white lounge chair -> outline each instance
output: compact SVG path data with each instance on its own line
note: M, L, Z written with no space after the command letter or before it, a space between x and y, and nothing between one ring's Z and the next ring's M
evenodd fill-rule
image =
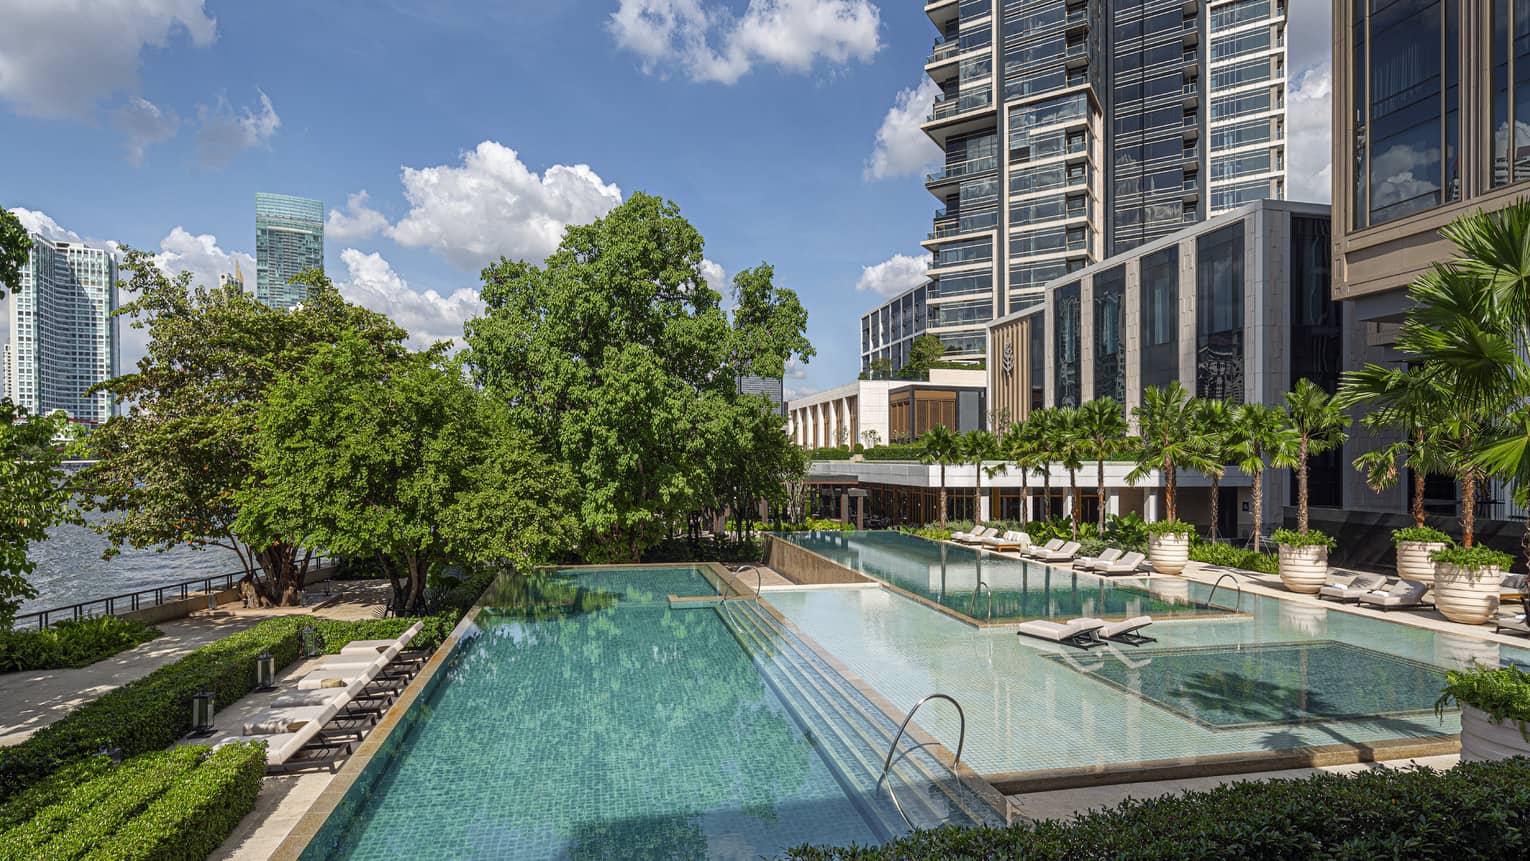
M354 664L348 663L331 665L327 664L306 674L297 683L298 690L309 690L347 687L358 679L370 680L376 677L389 662L389 658L381 655L368 664Z
M1000 537L985 537L978 542L986 549L998 551L1013 551L1018 552L1031 545L1030 537L1025 532L1007 531Z
M1155 638L1144 636L1136 633L1142 629L1153 623L1151 616L1142 615L1120 621L1107 623L1096 631L1096 635L1102 639L1137 646L1150 642L1156 642Z
M1080 543L1071 541L1054 550L1048 551L1041 551L1032 555L1035 560L1050 563L1058 563L1070 561L1076 557Z
M295 732L310 722L315 722L321 725L328 723L348 701L337 698L323 705L295 706L269 709L252 715L245 720L242 727L244 736L278 735Z
M1089 649L1104 645L1104 641L1098 638L1095 634L1107 624L1102 620L1094 618L1078 618L1065 623L1060 623L1047 620L1033 620L1021 623L1017 628L1018 634L1084 649Z
M1073 568L1084 570L1089 570L1100 564L1109 564L1115 562L1123 555L1123 551L1117 548L1109 547L1103 550L1098 557L1081 557L1075 560Z
M406 649L411 641L423 628L423 622L416 622L396 639L386 639L351 641L341 648L340 654L347 654L385 651L392 646L397 646L399 651Z
M973 544L980 543L985 537L994 537L998 535L998 531L996 527L979 527L971 533L967 533L953 534L952 540L965 544Z
M1376 590L1359 596L1358 600L1360 604L1378 607L1384 610L1421 606L1423 597L1429 588L1428 584L1418 581L1400 579L1387 591Z
M1063 539L1055 538L1048 541L1045 545L1037 546L1033 545L1022 550L1021 554L1029 558L1034 558L1039 554L1045 552L1054 551L1061 548L1064 543Z
M1341 578L1331 580L1319 589L1319 598L1343 602L1356 601L1363 595L1384 589L1387 579L1384 575L1372 573L1359 573L1346 581Z
M1134 551L1124 555L1116 561L1102 565L1098 564L1092 569L1093 573L1108 575L1137 573L1147 556L1140 552Z

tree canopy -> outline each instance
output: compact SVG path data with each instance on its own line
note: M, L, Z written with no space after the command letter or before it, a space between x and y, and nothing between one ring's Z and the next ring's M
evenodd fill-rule
M22 601L37 594L27 580L35 566L28 553L29 544L47 538L47 529L67 519L69 494L58 470L61 454L52 446L52 438L67 423L61 414L46 416L31 415L7 399L0 399L0 630L9 630L11 622Z
M28 263L31 241L24 227L15 215L0 205L0 300L6 296L6 288L15 289L19 288L21 269Z

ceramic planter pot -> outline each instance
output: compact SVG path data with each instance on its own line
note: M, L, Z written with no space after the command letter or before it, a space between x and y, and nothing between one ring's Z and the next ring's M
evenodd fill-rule
M1530 742L1524 737L1522 722L1507 718L1501 723L1494 724L1486 713L1472 706L1463 704L1461 708L1461 762L1500 760L1518 756L1530 756Z
M1466 624L1482 624L1493 618L1498 608L1502 571L1495 566L1480 568L1465 568L1457 565L1437 564L1433 587L1436 609L1449 620Z
M1399 577L1426 583L1433 583L1435 575L1435 564L1431 557L1434 552L1444 549L1447 545L1442 542L1401 541L1396 544L1396 566Z
M1281 544L1278 551L1278 572L1283 585L1290 591L1303 594L1317 594L1326 581L1328 564L1328 547L1321 545L1300 545L1296 546Z
M1166 574L1180 574L1187 565L1191 538L1190 533L1166 533L1150 536L1149 549L1149 560L1156 571Z

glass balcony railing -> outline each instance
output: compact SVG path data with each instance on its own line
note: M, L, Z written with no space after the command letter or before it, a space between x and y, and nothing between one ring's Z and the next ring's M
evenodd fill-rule
M1087 56L1088 52L1088 44L1084 41L1067 45L1065 55L1068 58Z
M926 184L932 184L995 170L998 162L996 157L987 157L946 165L942 170L926 175Z
M1086 8L1070 9L1066 15L1066 24L1073 25L1083 23L1087 23L1088 13Z
M991 106L993 101L991 88L986 87L976 92L961 94L957 97L936 101L927 121L942 119L975 110Z
M954 40L943 42L936 42L933 50L927 59L926 64L934 63L954 57L961 52L961 46L959 40Z

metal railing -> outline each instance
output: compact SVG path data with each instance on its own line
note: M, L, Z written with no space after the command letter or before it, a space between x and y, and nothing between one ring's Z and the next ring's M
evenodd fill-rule
M733 570L734 580L733 588L736 593L739 590L737 585L741 575L748 570L754 571L757 579L756 590L754 594L754 599L758 602L762 596L763 586L763 574L760 566L756 565L746 565ZM744 593L739 593L736 597L745 597ZM723 597L724 603L727 599L727 595Z
M959 734L958 745L950 768L954 775L958 770L964 745L966 724L964 711L956 699L943 693L933 693L922 698L909 710L892 741L875 791L880 791L891 770L898 744L915 714L924 704L933 699L941 699L949 702L956 708L959 719ZM887 783L889 795L896 809L910 829L915 828L899 801L891 783Z
M991 622L994 597L991 588L986 582L980 579L969 603L969 617L974 615L975 607L977 596L981 591L986 590L988 599L987 608L987 621Z
M93 599L51 609L17 614L12 623L13 629L32 628L43 630L59 621L74 621L152 608L176 601L188 600L193 593L208 593L233 588L238 581L254 572L249 569L194 578L179 582L101 598ZM313 558L310 564L309 575L324 569L323 556Z
M1212 602L1217 590L1221 585L1224 580L1231 579L1236 593L1236 601L1232 612L1241 612L1241 603L1243 595L1243 591L1237 577L1229 572L1221 575L1215 582L1209 594L1206 602L1208 606L1215 606Z

